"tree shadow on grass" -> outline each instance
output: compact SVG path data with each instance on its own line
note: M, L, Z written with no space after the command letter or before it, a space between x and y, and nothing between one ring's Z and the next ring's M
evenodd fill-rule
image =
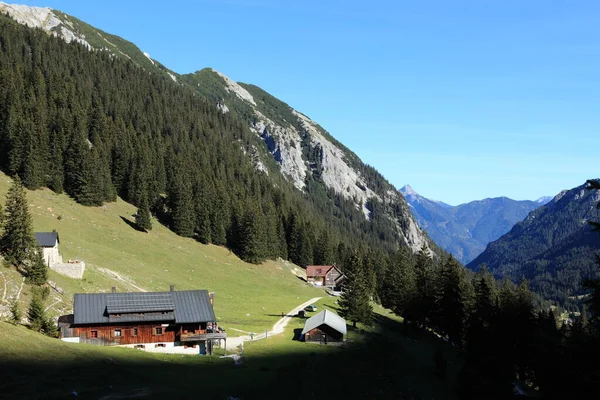
M147 233L147 232L145 229L141 228L136 224L128 219L122 216L119 217L128 225L135 230L140 232Z

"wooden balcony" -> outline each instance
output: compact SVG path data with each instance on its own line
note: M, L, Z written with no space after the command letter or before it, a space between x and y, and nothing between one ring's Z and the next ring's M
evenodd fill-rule
M203 341L215 339L226 339L228 335L224 332L219 332L211 333L205 332L203 333L182 333L180 336L180 341L184 342L195 341Z

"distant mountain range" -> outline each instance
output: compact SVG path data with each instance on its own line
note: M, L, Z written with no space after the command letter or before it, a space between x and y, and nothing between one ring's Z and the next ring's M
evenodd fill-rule
M600 198L600 191L587 190L584 185L559 193L552 201L530 213L524 221L518 223L505 235L488 245L485 251L467 265L469 269L477 270L484 262L488 269L498 277L507 276L516 281L524 277L530 281L530 287L546 299L554 300L562 305L576 304L575 297L584 293L581 289L583 280L596 275L597 271L594 262L594 253L600 249L600 233L592 231L589 220L600 220L600 213L596 206Z
M420 195L408 185L400 189L404 195L418 223L439 246L452 254L463 263L467 264L480 254L490 242L496 240L511 229L518 222L522 220L533 210L550 201L552 197L543 197L535 201L518 201L503 197L474 201L456 206L452 206L440 201L428 199Z

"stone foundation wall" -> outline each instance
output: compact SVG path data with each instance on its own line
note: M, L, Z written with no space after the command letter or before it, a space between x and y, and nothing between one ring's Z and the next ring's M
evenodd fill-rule
M63 263L55 264L50 266L51 269L63 275L76 279L82 279L85 269L85 262L81 261L77 261L79 262Z

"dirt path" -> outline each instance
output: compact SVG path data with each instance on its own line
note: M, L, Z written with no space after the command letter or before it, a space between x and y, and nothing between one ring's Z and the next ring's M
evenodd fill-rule
M231 350L240 345L245 341L258 340L264 339L269 336L283 333L286 326L291 320L299 311L321 299L321 297L317 297L305 302L291 310L283 317L276 322L270 331L254 335L253 339L249 335L236 337L227 337L227 348ZM240 330L234 329L238 331Z
M7 289L7 280L3 273L1 272L0 271L0 275L3 279L4 285L4 289L1 301L0 300L0 304L4 303L5 299L6 299Z
M97 271L112 278L114 278L128 285L129 285L142 292L146 292L148 291L134 284L130 278L126 277L124 277L120 274L116 272L109 269L100 267L96 267Z
M22 281L19 289L16 296L15 301L18 301L22 292L23 287L24 285L25 277L22 277Z

